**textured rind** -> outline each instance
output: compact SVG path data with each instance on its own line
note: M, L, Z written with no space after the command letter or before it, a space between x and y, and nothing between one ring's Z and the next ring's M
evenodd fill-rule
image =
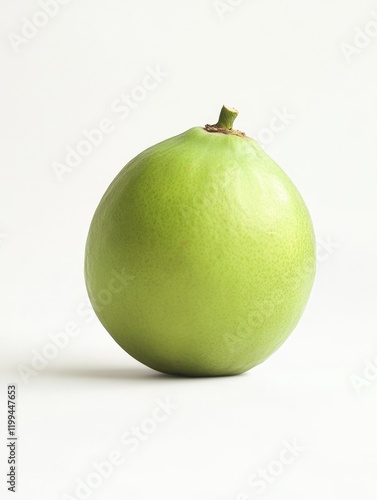
M132 356L150 367L163 372L195 376L226 375L241 373L263 361L282 344L296 325L306 305L315 276L315 241L311 220L303 199L289 178L253 139L207 132L201 128L193 128L146 150L128 163L109 186L94 215L87 241L85 264L85 274L88 292L97 316L116 341Z

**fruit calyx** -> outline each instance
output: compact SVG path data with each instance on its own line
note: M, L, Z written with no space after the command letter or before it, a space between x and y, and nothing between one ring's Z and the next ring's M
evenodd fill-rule
M232 128L234 121L238 114L238 111L234 108L223 106L220 113L219 118L217 123L213 125L206 124L204 128L207 131L213 133L220 133L239 136L240 137L245 137L245 133L241 131Z

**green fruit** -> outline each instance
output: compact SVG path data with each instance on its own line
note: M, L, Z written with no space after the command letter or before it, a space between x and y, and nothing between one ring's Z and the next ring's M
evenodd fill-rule
M262 362L282 344L298 322L309 296L315 273L315 242L311 220L303 199L289 178L255 141L231 127L237 112L231 108L223 107L218 123L212 126L196 127L156 145L139 154L124 167L107 189L93 217L86 246L85 274L88 293L97 316L116 342L132 356L149 367L167 373L194 376L231 375L241 373Z

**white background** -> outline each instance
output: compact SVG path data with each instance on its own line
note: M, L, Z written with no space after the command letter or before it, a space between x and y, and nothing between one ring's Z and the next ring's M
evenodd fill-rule
M37 0L1 0L1 132L0 233L1 287L0 496L13 498L6 488L6 459L7 383L18 383L18 498L24 499L110 498L116 500L247 500L254 498L289 500L376 499L377 493L377 332L376 302L377 254L376 217L377 1L363 0L274 0L172 1L71 0L46 19ZM83 277L84 245L91 217L107 185L128 160L150 145L195 126L215 122L222 103L238 108L237 128L258 139L298 186L311 212L318 241L318 271L312 295L301 322L283 347L264 363L240 377L184 380L159 374L138 363L120 349L89 310ZM93 130L104 119L112 120L112 131L76 166L59 177L53 167L84 139L83 130ZM76 335L38 370L22 378L20 365L30 368L37 353L47 352L52 336L72 327L76 323ZM106 478L93 475L96 463L107 461L115 449L123 459ZM152 91L140 89L149 67L165 74ZM123 437L135 425L149 432L132 449ZM163 422L152 423L159 401L175 404ZM128 113L114 110L123 94L132 96ZM26 29L27 19L44 26ZM79 484L88 481L93 487L76 491ZM290 445L298 448L294 455L284 451ZM268 479L254 480L267 469Z

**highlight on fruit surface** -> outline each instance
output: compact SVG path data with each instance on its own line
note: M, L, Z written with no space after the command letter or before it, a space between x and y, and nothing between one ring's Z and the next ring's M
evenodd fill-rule
M189 376L215 376L240 374L267 359L286 339L298 323L309 297L315 274L315 239L310 215L300 194L288 176L262 149L254 139L232 127L238 111L224 106L216 124L193 128L153 146L140 153L123 168L108 187L95 212L88 234L85 255L85 277L88 293L95 312L105 328L120 346L137 360L158 371Z

